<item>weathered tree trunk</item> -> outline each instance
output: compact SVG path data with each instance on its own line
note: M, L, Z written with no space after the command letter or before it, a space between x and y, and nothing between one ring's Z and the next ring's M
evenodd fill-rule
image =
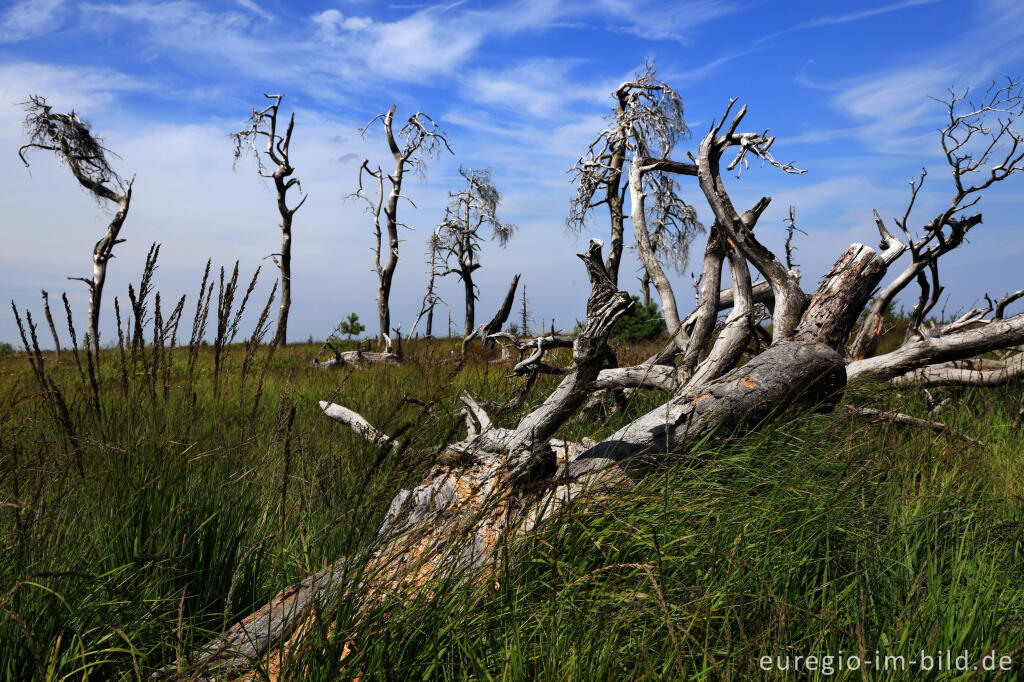
M361 367L368 364L384 364L393 365L400 364L403 360L401 352L401 337L399 337L398 352L392 351L392 342L390 336L384 336L385 348L383 352L369 352L360 348L353 351L341 351L329 340L324 343L333 351L333 357L324 361L314 358L310 363L310 367L320 369L340 368L348 366Z
M377 302L379 327L378 340L382 346L389 345L390 323L390 295L394 275L399 259L399 233L398 206L401 196L405 168L418 164L424 155L429 156L437 152L442 145L451 152L446 136L427 115L419 112L411 116L404 127L396 134L393 127L396 105L393 104L387 113L379 115L361 129L363 135L376 120L382 120L386 139L395 164L395 171L386 177L390 183L390 190L384 212L387 237L387 256L383 264L381 260L382 238L380 217L384 193L383 185L385 177L378 165L376 172L370 169L368 160L364 160L359 172L359 189L355 195L366 200L374 217L375 225L375 269L378 276ZM363 192L362 179L364 170L379 181L376 201L372 200ZM398 138L404 139L403 144L399 145Z
M133 182L129 181L125 192L117 197L117 212L108 226L106 234L96 243L93 253L93 272L91 280L80 278L69 278L82 280L87 284L90 294L87 327L88 349L93 358L98 358L99 344L99 324L103 290L105 282L107 266L114 246L123 242L118 236L130 206Z
M481 336L481 343L486 348L493 348L494 342L490 335L500 332L503 326L509 317L514 300L516 290L521 276L517 273L512 279L508 290L499 309L493 318L482 327Z
M629 170L629 184L632 206L631 220L633 224L638 254L650 279L659 293L662 311L670 335L675 334L680 325L677 306L672 287L661 265L658 261L651 243L646 221L645 206L645 195L643 191L643 177L646 169L635 159Z
M296 205L290 208L287 204L287 193L293 187L302 188L298 178L292 177L295 169L290 162L290 144L294 129L295 115L291 114L285 133L281 135L277 134L278 114L283 95L264 94L274 102L261 110L253 109L249 118L250 128L231 135L235 141L235 162L241 157L244 149L249 149L255 155L260 176L272 178L275 186L278 211L281 217L282 244L280 252L272 255L281 275L280 280L281 298L273 344L283 346L287 344L287 329L292 295L291 278L291 249L293 217L309 196L305 194ZM273 172L265 174L261 153L274 165ZM256 142L265 140L267 145L262 151Z
M475 328L474 324L475 318L475 299L474 286L472 278L473 269L466 269L462 271L462 280L464 285L465 299L465 311L464 336L469 336Z
M991 375L973 370L960 371L956 368L934 368L922 369L927 366L975 356L992 350L1015 347L1024 343L1024 314L1004 319L994 320L985 325L936 338L925 338L908 343L889 353L851 362L847 368L850 378L868 377L877 380L891 380L899 378L905 383L939 384L944 383L971 383L971 371L978 380L978 386L993 381L1001 373L1005 376L1011 375L1010 371L1002 369L993 369Z
M399 258L398 209L407 157L397 144L392 131L392 120L396 109L393 104L385 119L384 125L389 146L395 161L395 171L390 177L391 187L385 211L388 246L388 254L385 264L381 268L378 257L379 281L377 299L379 319L379 341L384 344L384 338L390 334L390 314L389 299L393 278Z
M610 241L606 267L610 280L617 285L619 270L624 243L624 199L620 191L622 172L624 166L626 146L625 133L619 125L616 130L615 136L611 143L612 149L605 195L609 211L610 221ZM624 104L620 95L616 111L619 118L624 111Z
M641 301L643 306L646 307L650 305L651 299L650 289L651 281L649 273L645 269L640 279L641 289Z
M286 207L285 212L282 216L282 243L280 256L281 288L281 297L276 331L275 335L277 345L283 346L287 344L287 329L291 300L291 242L292 214Z

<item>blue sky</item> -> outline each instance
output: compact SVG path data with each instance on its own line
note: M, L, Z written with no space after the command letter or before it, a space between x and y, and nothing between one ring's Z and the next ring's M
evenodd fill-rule
M370 224L359 203L347 200L363 157L387 168L389 160L378 128L362 140L356 129L396 102L399 116L426 111L448 132L456 155L431 162L424 178L411 178L405 192L417 203L402 215L408 225L392 296L393 321L408 331L423 295L425 242L458 180L458 166L493 168L495 185L505 194L500 216L520 228L506 250L487 242L481 255L479 317L490 317L514 272L523 273L533 316L569 329L582 312L587 292L585 273L573 256L587 236L607 236L607 215L599 212L580 238L563 229L571 188L567 171L604 126L612 89L653 58L660 77L680 91L694 136L679 148L691 150L733 96L750 107L744 127L776 134L775 156L809 170L798 177L755 166L727 185L739 206L751 204L763 193L774 198L757 229L769 246L780 246L787 207L794 204L801 229L797 255L808 291L848 244L877 242L870 209L890 218L903 213L910 177L926 165L930 173L913 222L921 225L947 202L952 186L937 143L943 108L928 99L952 87L983 86L1005 75L1024 77L1024 8L1014 1L911 0L863 3L654 1L381 3L245 0L108 3L36 0L0 4L0 213L3 217L0 295L38 309L40 289L68 293L84 325L85 287L64 278L89 273L91 248L110 218L53 159L37 152L29 172L17 158L23 112L17 104L34 92L82 113L120 158L115 165L125 175L137 174L133 206L109 272L100 340L113 340L112 297L126 298L152 240L163 244L156 284L166 299L195 291L207 257L225 267L240 259L243 276L263 264L265 293L276 272L267 257L280 243L272 188L258 178L251 163L233 169L229 133L239 128L265 92L285 92L284 110L297 112L292 161L310 199L294 219L292 338L321 337L353 310L374 330L375 314ZM1023 178L1012 178L982 199L984 219L965 248L947 258L942 271L951 311L1023 286L1018 217ZM456 330L462 327L461 286L453 279L442 286ZM619 283L636 291L637 259L629 253ZM705 220L710 216L694 183L684 178L683 190ZM692 301L689 270L674 277L677 300ZM11 313L0 316L0 340L17 339ZM443 308L437 315L441 332L448 321Z

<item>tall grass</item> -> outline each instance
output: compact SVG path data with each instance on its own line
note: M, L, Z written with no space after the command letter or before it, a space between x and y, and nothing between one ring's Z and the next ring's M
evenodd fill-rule
M986 441L982 449L930 432L865 423L843 413L798 415L737 439L710 440L621 493L569 509L564 517L502 547L495 574L485 582L447 578L413 596L382 601L368 613L355 610L357 595L341 593L329 606L326 628L315 630L283 662L282 679L752 679L777 677L760 669L760 656L954 650L981 656L991 649L1024 661L1024 581L1021 435L1011 427L1017 400L1004 392L965 391L941 419ZM38 351L34 319L21 314L25 350L0 357L0 675L4 679L143 679L267 601L278 589L368 545L395 490L415 483L433 463L437 446L461 431L455 401L463 388L484 400L501 401L511 392L505 369L474 350L466 364L448 362L455 341L406 342L407 364L333 373L307 368L319 345L265 346L270 299L248 339L232 344L256 278L236 306L239 272L205 272L187 341L178 344L178 328L190 329L184 302L163 311L151 287L154 252L126 310L117 305L119 343L95 360L79 349L68 308L69 343L61 355ZM399 452L375 448L321 416L316 404L323 398L346 404L406 444ZM659 396L640 391L619 414L603 408L568 423L559 437L603 436L659 402ZM859 385L845 399L924 415L927 407L916 392ZM619 348L622 363L642 358L649 348ZM541 378L527 402L538 400L556 378ZM523 406L497 416L503 426L513 423ZM862 673L845 671L832 677L858 680ZM916 680L918 670L887 675ZM215 343L202 345L209 327Z

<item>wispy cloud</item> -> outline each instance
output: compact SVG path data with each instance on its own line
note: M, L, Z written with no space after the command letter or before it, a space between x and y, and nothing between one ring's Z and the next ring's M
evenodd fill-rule
M261 7L253 0L236 0L236 4L245 9L255 14L266 21L273 21L276 17L274 15Z
M416 81L440 75L452 75L467 64L489 36L513 34L522 31L537 30L562 16L565 10L556 3L529 0L492 6L485 10L464 9L460 3L426 6L403 18L393 21L383 21L360 15L346 15L333 7L310 17L316 28L316 37L324 43L338 50L347 59L360 62L363 68L373 73L399 81Z
M43 35L59 28L63 24L62 15L65 11L66 0L21 0L13 3L0 17L0 43L6 43L15 42Z
M932 4L939 0L905 0L905 1L883 6L840 15L829 15L813 19L798 25L793 29L811 28L820 26L841 24L877 16L911 7Z
M658 40L675 40L685 43L689 41L693 32L700 26L708 22L734 13L740 9L737 3L718 0L697 0L681 5L677 2L660 2L629 0L598 0L596 6L611 15L611 20L607 27L613 30L619 30L637 35L643 38Z
M462 94L466 100L496 106L507 111L534 118L562 117L581 103L592 105L601 104L608 96L611 86L603 82L595 84L580 83L581 78L572 72L581 60L543 58L530 59L502 70L477 69L472 71L463 81Z
M373 71L398 80L417 80L432 75L448 73L462 65L484 39L485 32L481 26L474 30L452 30L452 26L443 20L443 12L431 8L394 22L378 22L365 17L347 17L337 24L344 33L345 42L349 43L347 53L365 55L364 61Z
M811 19L788 28L762 36L756 40L755 44L766 43L791 32L836 25L862 20L917 6L932 4L939 0L904 0L895 3L844 14L827 15Z
M809 141L818 136L853 137L862 140L869 149L878 152L918 155L936 153L935 132L941 121L944 108L930 98L944 98L951 87L961 89L982 84L1000 75L1000 68L1024 54L1024 23L1010 19L1024 14L1021 4L996 1L985 5L990 21L981 21L968 26L951 40L903 57L898 67L835 80L815 79L808 74L813 61L804 64L794 81L803 86L836 93L830 98L830 105L843 115L861 122L858 126L807 132L802 137ZM877 10L908 7L916 3L909 1ZM835 18L850 21L861 17L862 12Z
M152 85L132 76L108 68L60 67L32 62L16 62L0 65L0 126L23 117L19 104L30 94L39 94L48 98L56 108L74 108L91 112L106 110L115 102L118 95L127 92L140 92L152 89Z

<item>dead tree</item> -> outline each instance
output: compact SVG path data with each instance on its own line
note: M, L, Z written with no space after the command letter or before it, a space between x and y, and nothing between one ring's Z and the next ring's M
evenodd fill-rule
M318 369L339 369L352 366L357 367L363 367L369 364L381 364L396 365L401 363L403 359L401 353L401 340L399 336L398 352L394 351L390 335L385 335L386 342L384 350L380 352L371 352L360 347L351 351L341 351L330 338L325 341L324 346L332 351L332 356L324 361L314 358L308 366Z
M439 255L440 241L436 233L431 233L428 243L427 261L428 271L428 284L421 304L421 308L410 331L410 337L414 334L420 320L426 314L425 338L432 338L434 309L438 303L444 303L443 299L436 293L436 279L439 274L439 269L442 263Z
M292 177L294 169L290 162L290 149L295 117L291 114L284 136L278 133L278 114L283 95L264 94L274 102L261 110L253 109L249 119L249 128L232 134L235 165L246 151L251 151L257 162L258 173L261 177L273 179L277 197L277 205L281 219L282 244L281 251L270 256L281 272L281 297L274 343L283 346L287 341L287 325L291 302L291 246L293 217L308 197L305 193L294 207L287 206L287 193L293 186L302 191L299 179ZM268 174L263 158L264 154L274 167ZM260 148L265 141L265 148Z
M19 148L19 156L26 167L30 166L25 153L32 148L54 152L60 162L68 167L80 185L91 193L98 202L107 201L117 207L105 234L96 242L93 252L93 273L91 278L68 277L84 282L90 294L86 336L89 350L94 359L98 357L100 309L108 262L113 256L113 248L126 240L118 238L130 206L134 176L126 182L111 166L107 157L117 155L102 145L102 140L94 135L89 125L73 110L67 113L55 112L44 96L32 95L22 104L27 113L24 123L29 142Z
M473 333L477 290L473 282L473 273L480 268L479 254L484 236L480 230L486 227L501 247L506 246L516 228L513 224L501 222L496 214L502 196L492 183L490 169L478 170L460 168L459 172L466 182L466 188L450 194L451 201L447 207L444 218L436 231L439 252L446 267L440 276L455 275L463 282L465 293L465 314L464 337Z
M409 227L398 220L398 208L400 199L404 198L412 203L401 191L406 170L424 171L426 159L440 155L442 148L452 153L447 136L427 114L420 112L414 113L396 135L393 128L396 104L386 113L378 115L359 131L363 136L376 121L382 121L387 143L395 164L394 172L386 177L380 167L371 170L368 159L364 161L359 171L359 188L354 195L367 202L367 209L374 219L375 251L375 268L378 278L377 302L379 319L379 342L386 345L390 327L389 299L394 275L399 258L399 227ZM376 180L375 195L368 193L363 186L364 174ZM382 214L388 242L386 260L382 264L381 253L383 243ZM386 206L384 202L385 179L389 185Z
M461 356L465 358L467 346L472 339L479 336L483 347L489 349L494 347L493 335L499 333L510 315L515 294L521 274L515 274L512 279L509 287L501 305L495 315L490 321L475 328L473 332L463 338L461 349Z
M618 290L601 258L602 243L595 239L581 255L592 286L579 336L534 338L531 355L517 364L514 373L549 371L563 378L540 405L502 426L470 395L461 396L467 437L443 446L443 456L418 486L396 494L373 543L359 557L366 565L363 582L344 586L360 608L371 608L382 594L430 588L429 578L475 569L461 575L470 580L488 580L504 539L558 519L559 510L571 501L584 505L614 484L620 495L641 472L706 440L738 435L786 412L830 409L842 399L847 382L856 376L918 384L931 380L926 374L937 367L944 381L960 380L953 370L967 369L988 381L1020 372L1024 356L1014 349L1024 343L1024 313L1005 318L1005 307L1024 293L1011 294L986 310L974 311L922 338L913 338L891 353L848 363L847 342L862 310L891 266L908 248L880 219L875 223L881 242L878 250L856 242L843 252L812 294L800 290L798 278L754 235L753 226L770 201L766 197L742 214L732 203L720 174L725 155L735 153L727 168L734 168L750 154L788 171L793 167L776 162L769 151L773 140L762 133L738 132L746 108L729 118L733 102L713 124L689 162L650 158L639 159L636 166L694 177L714 216L705 250L701 300L684 337L678 336L658 358L634 367L607 368L607 340L612 324L630 307L630 296ZM245 656L262 656L269 647L281 647L329 586L335 585L340 563L295 586L203 650L201 667L232 666L240 642L246 642ZM601 441L568 442L553 438L596 390L643 387L663 392L664 402ZM771 345L751 354L755 297L750 266L764 276L773 308ZM402 448L402 444L347 408L324 401L319 404L326 417L345 425L381 448ZM947 434L945 425L869 409L871 418L919 425ZM559 368L544 361L549 349L571 346L572 364ZM991 351L1010 353L996 366L986 358L977 368L952 365ZM728 297L720 291L725 259L732 273ZM716 337L713 323L719 310L732 309ZM705 355L693 352L710 345Z
M657 79L655 64L647 62L643 71L634 78L621 84L613 93L614 109L609 118L610 126L599 134L571 171L578 192L571 201L567 225L572 229L580 230L593 209L603 204L607 205L610 219L610 241L606 267L613 282L618 282L618 271L624 244L625 192L622 183L624 170L635 154L669 157L678 141L690 133L683 117L683 102L673 88Z
M927 174L926 170L910 182L911 196L903 216L894 221L906 238L912 261L876 297L850 349L851 358L863 359L874 352L883 333L884 312L898 294L915 280L920 286L920 295L906 337L920 337L921 325L938 301L943 289L939 281L938 259L961 245L971 229L981 223L981 214L965 215L960 213L978 204L983 190L1014 175L1024 167L1024 139L1012 126L1024 112L1024 84L1008 78L1004 85L993 83L978 101L968 100L969 90L959 93L951 89L947 100L938 100L946 109L946 125L939 132L945 159L951 171L955 191L948 206L926 223L919 238L913 237L910 231L910 216Z
M674 293L664 270L665 263L680 273L686 267L689 241L704 229L698 220L694 209L683 200L674 177L661 169L640 169L636 161L646 158L669 158L678 142L688 136L689 130L683 118L683 101L671 86L657 79L654 65L648 62L643 73L619 86L613 94L616 103L610 127L599 134L573 168L577 192L570 205L569 227L580 229L592 209L602 204L607 204L611 221L611 244L606 265L613 280L617 282L624 236L625 200L628 192L637 252L643 266L641 281L646 303L650 299L649 287L652 283L658 292L668 329L672 334L678 329L679 319ZM627 185L622 188L622 176L627 176Z

